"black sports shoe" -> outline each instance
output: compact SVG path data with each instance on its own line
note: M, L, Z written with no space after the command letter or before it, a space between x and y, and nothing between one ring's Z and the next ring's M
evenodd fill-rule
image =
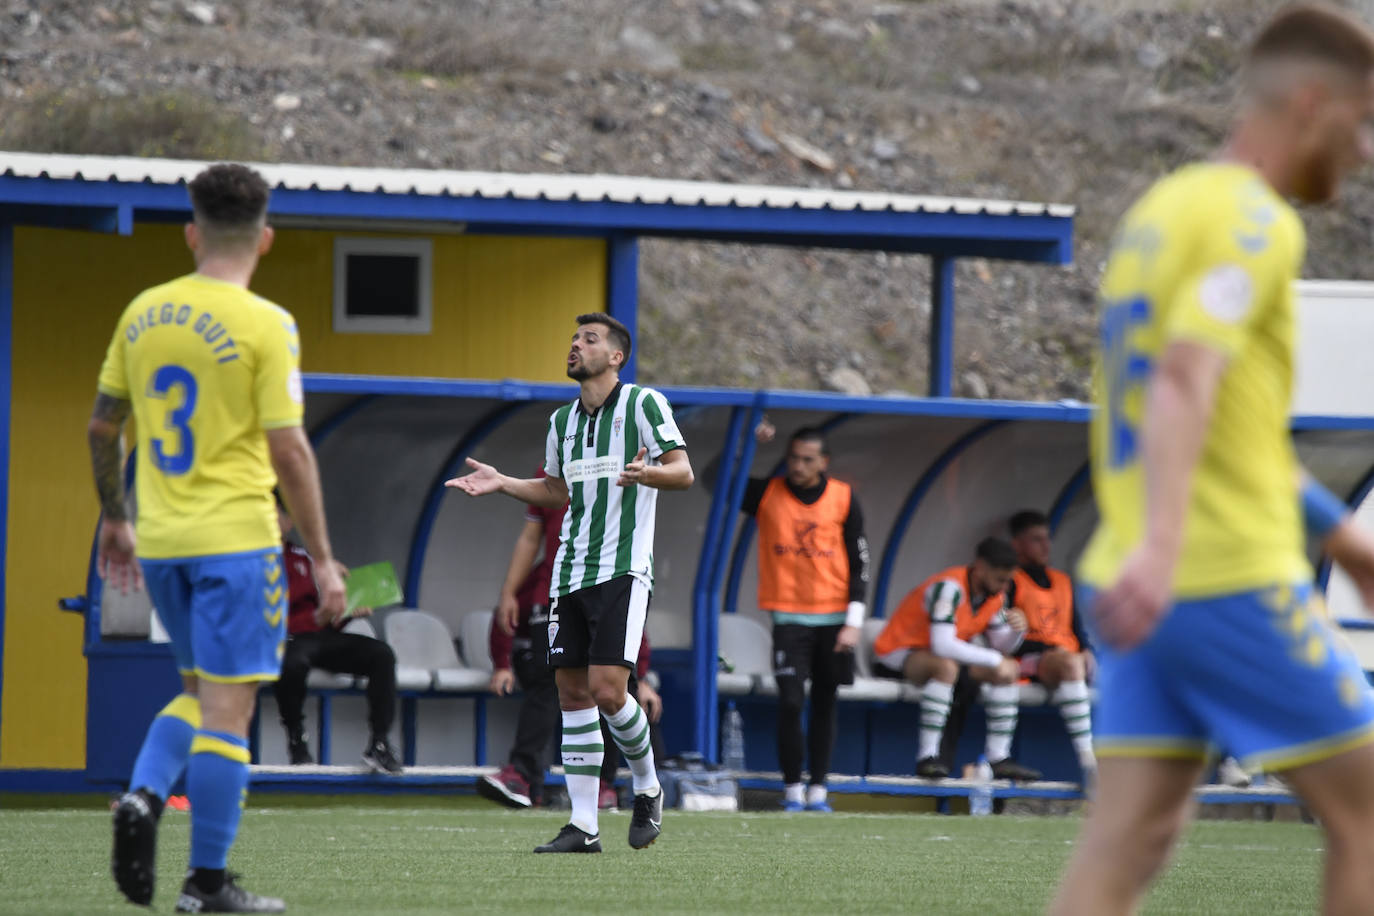
M238 875L230 873L217 893L209 894L200 889L190 877L185 881L174 912L187 913L284 913L286 909L284 901L278 898L260 896L240 888L236 882Z
M942 779L949 776L949 768L936 756L921 758L917 763L915 773L920 777L934 779Z
M601 853L602 849L598 835L590 835L569 822L560 831L554 839L533 849L534 853Z
M111 862L112 872L118 887L130 902L141 905L149 905L153 897L155 882L155 863L157 826L161 807L158 798L142 789L121 796L113 812L113 845Z
M291 765L309 765L315 762L310 752L306 738L302 737L298 739L290 739L288 743L289 759Z
M1023 765L1008 757L991 764L992 773L994 778L1025 782L1039 780L1042 775L1040 771Z
M655 795L635 794L633 804L633 811L628 836L629 845L636 849L646 848L656 840L661 831L663 800L663 792L661 786Z
M363 763L375 772L396 775L402 773L402 766L388 742L384 739L375 739L365 751L362 757Z

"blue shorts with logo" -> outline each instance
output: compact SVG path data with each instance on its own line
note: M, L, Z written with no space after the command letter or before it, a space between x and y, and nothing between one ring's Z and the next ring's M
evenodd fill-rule
M258 551L190 558L141 560L148 593L169 636L179 671L212 681L231 682L274 680L279 676L286 637L287 581L279 546Z
M1239 759L1245 767L1278 771L1323 759L1374 740L1374 695L1353 652L1328 620L1321 602L1308 584L1177 602L1145 644L1127 651L1115 651L1097 639L1099 704L1094 716L1096 752L1103 756L1198 757L1221 749ZM1092 607L1095 591L1081 587L1077 605L1086 611ZM1091 612L1084 614L1091 631Z

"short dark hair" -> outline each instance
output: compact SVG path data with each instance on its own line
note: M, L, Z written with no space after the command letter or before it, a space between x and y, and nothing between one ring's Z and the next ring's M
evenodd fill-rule
M195 222L213 242L241 243L256 242L258 230L264 222L270 195L269 186L261 174L249 167L233 163L221 163L206 167L188 185Z
M976 557L982 560L994 569L1014 569L1017 565L1017 556L1011 545L1004 540L994 537L988 537L979 542L976 548Z
M794 432L789 439L789 451L791 445L798 442L814 442L819 444L822 455L828 457L830 453L828 445L828 439L825 431L818 427L802 427Z
M1246 64L1253 69L1256 65L1279 61L1304 61L1332 66L1362 81L1374 72L1374 36L1364 24L1345 11L1324 3L1303 2L1292 4L1278 11L1262 28L1251 43L1247 53Z
M587 324L596 323L605 325L608 329L608 336L616 348L623 352L625 361L629 360L632 348L632 341L630 331L622 322L606 313L598 312L581 314L576 317L576 322L579 327Z
M1015 538L1028 529L1041 526L1049 528L1049 518L1045 513L1032 509L1015 512L1009 519L1009 529L1011 537Z

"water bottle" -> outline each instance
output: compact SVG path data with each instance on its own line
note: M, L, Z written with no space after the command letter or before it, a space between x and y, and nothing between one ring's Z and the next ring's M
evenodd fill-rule
M985 756L980 755L974 770L973 784L969 796L969 811L972 816L986 816L992 813L993 802L992 781L992 769Z
M725 769L737 776L745 770L745 743L742 716L732 700L728 705L722 728L722 763Z

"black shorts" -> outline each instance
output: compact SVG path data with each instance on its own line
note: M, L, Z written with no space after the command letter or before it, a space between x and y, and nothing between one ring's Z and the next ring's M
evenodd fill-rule
M647 584L632 576L626 575L555 598L550 609L548 627L549 663L554 668L584 668L590 665L618 665L634 670L637 660L648 608L650 592Z
M778 678L794 676L802 680L811 679L813 684L848 685L854 682L854 652L835 652L836 639L842 625L834 625L815 627L798 624L774 624L773 632L774 675Z

